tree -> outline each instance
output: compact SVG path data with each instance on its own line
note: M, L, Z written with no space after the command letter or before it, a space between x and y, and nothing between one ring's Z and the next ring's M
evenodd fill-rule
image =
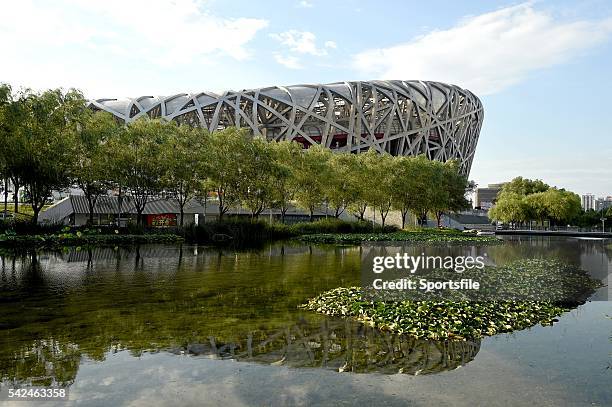
M466 190L469 185L467 178L461 175L459 171L459 167L456 161L451 160L444 163L437 161L430 161L430 164L432 177L430 181L430 209L436 218L437 226L441 228L441 217L448 211L456 211L464 209L469 205L465 198Z
M246 145L249 143L250 137L246 129L237 129L233 127L227 128L210 134L208 144L207 153L204 164L206 172L209 176L209 181L210 189L217 193L219 208L219 219L222 219L224 214L228 211L230 207L234 206L240 202L240 194L241 188L246 181L243 175L247 163L244 162Z
M366 184L368 189L367 200L369 205L379 212L381 220L381 226L384 228L387 217L392 204L392 185L393 159L390 155L386 154L370 154L366 155L366 164L368 168L368 178L362 181Z
M27 91L20 96L19 106L20 114L14 135L14 145L18 148L12 153L16 156L13 160L13 173L18 176L25 186L30 198L33 212L32 223L37 223L39 213L54 190L62 190L70 185L75 163L76 151L76 136L77 128L83 123L83 119L88 113L83 95L75 90L70 90L65 93L61 90L49 90L39 94Z
M569 222L578 216L581 212L581 203L580 198L577 194L567 191L554 188L551 188L543 193L549 217L558 222Z
M104 147L110 140L121 132L123 128L110 113L100 111L92 114L84 114L84 120L77 132L76 145L76 159L74 171L74 181L83 192L88 203L89 217L89 223L93 225L94 208L99 197L107 192L111 186L107 151Z
M524 196L515 192L503 192L498 195L498 199L496 203L489 211L489 219L505 223L510 223L523 222L527 220L527 208L524 200Z
M279 208L281 215L281 222L284 223L287 210L288 210L290 203L294 198L296 192L299 187L295 181L294 172L294 164L298 162L302 153L302 148L298 143L287 141L281 141L274 143L270 143L273 163L272 170L271 184L272 198L272 207Z
M539 221L541 225L544 225L544 221L549 218L549 207L546 201L546 197L545 192L538 192L526 196L523 198L526 205L527 213L527 220L534 219Z
M19 213L19 199L18 192L22 184L20 177L20 172L25 166L24 160L26 159L25 149L26 141L19 129L25 122L27 117L25 105L26 98L31 94L30 90L22 90L15 95L12 94L12 89L9 85L3 84L0 87L0 153L2 169L2 174L5 181L5 214L6 212L6 202L8 199L8 179L13 185L14 192L13 197L14 203L13 212Z
M12 90L10 86L6 84L0 84L0 141L4 146L10 133L10 125L11 125L7 110L8 105L12 102ZM8 156L7 158L8 151L0 147L0 175L4 183L3 187L4 203L3 219L5 219L7 212L8 188L8 181L9 177L8 166Z
M405 229L406 218L409 210L412 197L417 193L415 180L412 176L413 170L411 167L413 162L409 157L398 157L394 162L393 166L391 195L393 208L400 211L402 222L402 229Z
M206 156L206 147L208 132L199 128L193 128L186 125L176 126L172 121L169 127L167 144L163 149L163 153L166 164L166 171L164 179L164 184L171 197L176 201L179 207L180 214L179 225L184 226L184 209L186 205L202 188L202 184L206 178L201 159Z
M296 191L295 196L298 205L309 212L309 218L311 222L314 218L314 212L316 208L321 206L325 199L325 185L329 180L329 169L328 162L332 153L330 150L319 145L314 145L300 155L294 166L294 177L295 181L299 187Z
M346 207L353 203L357 198L357 192L354 187L355 183L351 180L356 154L339 153L337 154L332 154L328 163L329 179L325 186L325 195L327 201L334 211L334 217L338 218L345 211Z
M368 170L368 162L370 159L367 154L377 154L372 149L367 152L362 154L353 154L350 171L348 175L348 182L349 188L352 198L348 205L349 209L354 213L358 220L364 221L368 203L370 188L366 181L369 175Z
M114 150L118 156L116 160L117 179L123 182L130 195L132 201L137 212L137 224L142 226L142 214L150 197L160 194L164 186L163 178L167 171L167 162L165 158L164 150L170 147L169 141L176 128L175 122L167 122L160 120L153 120L146 118L141 118L129 124L124 132L120 133L119 146Z
M411 197L405 196L407 206L404 210L408 209L415 214L419 222L427 220L427 214L431 209L430 207L433 200L433 186L432 179L434 176L433 171L433 167L430 160L423 154L413 158L409 158L410 162L409 170L412 184L410 188Z
M537 179L535 180L527 179L519 176L507 183L505 183L500 192L516 193L522 195L528 195L540 192L544 192L550 188L550 186L542 181Z
M245 165L242 166L240 188L240 198L242 205L250 210L252 219L257 218L264 209L271 206L275 195L274 190L273 179L276 171L272 144L268 143L262 137L255 137L245 142L242 152L243 156L240 161Z

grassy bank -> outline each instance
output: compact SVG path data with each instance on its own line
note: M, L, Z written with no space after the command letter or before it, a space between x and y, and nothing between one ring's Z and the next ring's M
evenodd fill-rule
M255 246L276 240L295 238L307 243L354 244L365 241L397 241L453 244L468 243L496 243L500 241L492 236L477 236L453 230L425 229L417 228L401 231L392 226L381 227L370 222L348 222L333 218L290 225L263 221L253 221L241 218L228 218L220 222L208 223L182 228L146 228L135 226L119 228L112 226L90 227L68 227L61 225L33 225L29 222L19 221L0 223L0 245L9 246L59 246L63 245L157 243L166 243L183 241L203 244L225 246Z
M69 232L64 233L27 235L5 234L0 235L0 246L15 247L33 246L40 247L75 246L98 245L116 245L131 244L154 243L175 243L185 241L182 236L174 234L97 234L93 233L89 234L80 232L73 233Z
M325 219L314 222L306 222L289 225L276 223L270 224L265 221L252 221L248 219L228 217L222 221L183 228L148 228L131 225L127 227L102 226L90 227L72 227L60 225L34 225L28 221L15 220L7 222L0 222L0 246L35 246L40 247L109 244L158 243L185 242L225 246L256 246L271 241L292 238L303 235L317 233L341 234L364 233L376 233L385 234L397 231L396 227L387 227L383 229L368 222L348 222L335 219Z
M412 301L408 300L388 301L377 301L369 300L363 289L358 287L341 288L323 293L304 304L302 308L328 315L350 318L380 329L413 336L419 338L437 340L443 339L462 340L469 338L477 338L529 328L537 324L549 325L556 321L556 317L576 306L580 302L566 303L551 301L511 301L507 300L471 301L438 300ZM554 261L539 261L525 260L502 267L486 267L487 272L494 278L498 276L505 279L512 278L525 287L537 286L540 291L576 290L582 294L581 299L586 299L601 283L590 278L586 273L572 266L564 265ZM539 283L543 277L548 285L544 286ZM572 276L568 285L568 274Z

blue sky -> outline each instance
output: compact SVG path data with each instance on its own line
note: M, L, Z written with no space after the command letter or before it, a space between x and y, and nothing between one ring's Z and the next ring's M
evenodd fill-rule
M612 2L607 0L510 2L506 1L425 1L293 0L277 1L165 0L43 1L21 0L4 3L0 29L0 81L40 89L52 87L78 87L90 98L134 96L261 87L265 86L366 79L417 79L450 82L469 89L481 97L485 108L485 120L470 177L480 185L508 180L518 175L534 178L581 193L592 192L599 196L612 195Z

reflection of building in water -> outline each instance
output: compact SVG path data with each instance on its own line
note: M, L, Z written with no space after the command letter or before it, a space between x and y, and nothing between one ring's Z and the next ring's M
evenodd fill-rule
M480 348L480 340L456 341L435 341L423 340L378 330L356 322L327 319L319 323L312 323L302 320L292 326L273 332L256 332L250 333L239 341L228 343L218 343L212 337L208 343L193 343L184 347L172 349L173 354L185 352L195 355L202 355L275 365L284 365L296 368L311 367L320 367L342 372L347 371L360 373L373 372L388 374L430 374L454 369L464 365L473 360Z

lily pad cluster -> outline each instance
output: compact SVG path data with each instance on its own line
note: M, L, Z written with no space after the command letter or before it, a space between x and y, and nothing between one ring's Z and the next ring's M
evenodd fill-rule
M317 234L305 235L298 237L299 240L310 243L339 244L355 244L363 242L409 242L434 244L438 243L443 244L469 244L473 243L486 244L499 244L503 241L493 236L479 236L472 234L455 232L431 230L431 231L424 230L422 231L401 231L390 233L365 233L343 234Z
M398 278L391 281L402 279L413 282L416 287L422 278L431 283L437 283L441 287L445 282L468 278L479 283L479 288L475 290L469 289L433 288L429 290L375 290L371 288L363 293L371 299L392 300L476 301L477 302L495 300L552 302L556 304L562 303L567 304L584 302L592 295L595 289L601 286L601 282L593 279L583 270L573 265L554 260L536 259L524 259L500 266L488 266L481 268L472 268L459 273L452 269L440 269L419 271L418 273L405 275L397 271L391 275Z
M143 234L139 235L129 234L124 235L120 234L85 234L80 231L75 233L63 233L40 235L30 235L0 234L0 246L13 247L29 246L40 247L76 246L85 245L106 245L146 243L177 243L183 241L183 237L175 234Z
M525 329L538 324L551 326L558 316L578 305L578 303L562 303L550 301L514 301L510 300L472 301L434 300L414 301L410 300L388 301L371 300L361 287L341 287L323 293L304 304L302 308L331 316L351 318L373 327L419 338L435 340L465 340L469 338L476 338ZM581 284L583 292L590 292L602 284L586 275L583 279L572 280L577 284ZM519 270L526 270L529 265L529 261L521 261ZM537 264L540 271L543 263L539 260ZM568 270L551 267L552 273L556 270ZM555 285L555 279L551 278L549 282ZM509 268L504 268L502 272L507 272ZM542 291L548 289L541 286Z

